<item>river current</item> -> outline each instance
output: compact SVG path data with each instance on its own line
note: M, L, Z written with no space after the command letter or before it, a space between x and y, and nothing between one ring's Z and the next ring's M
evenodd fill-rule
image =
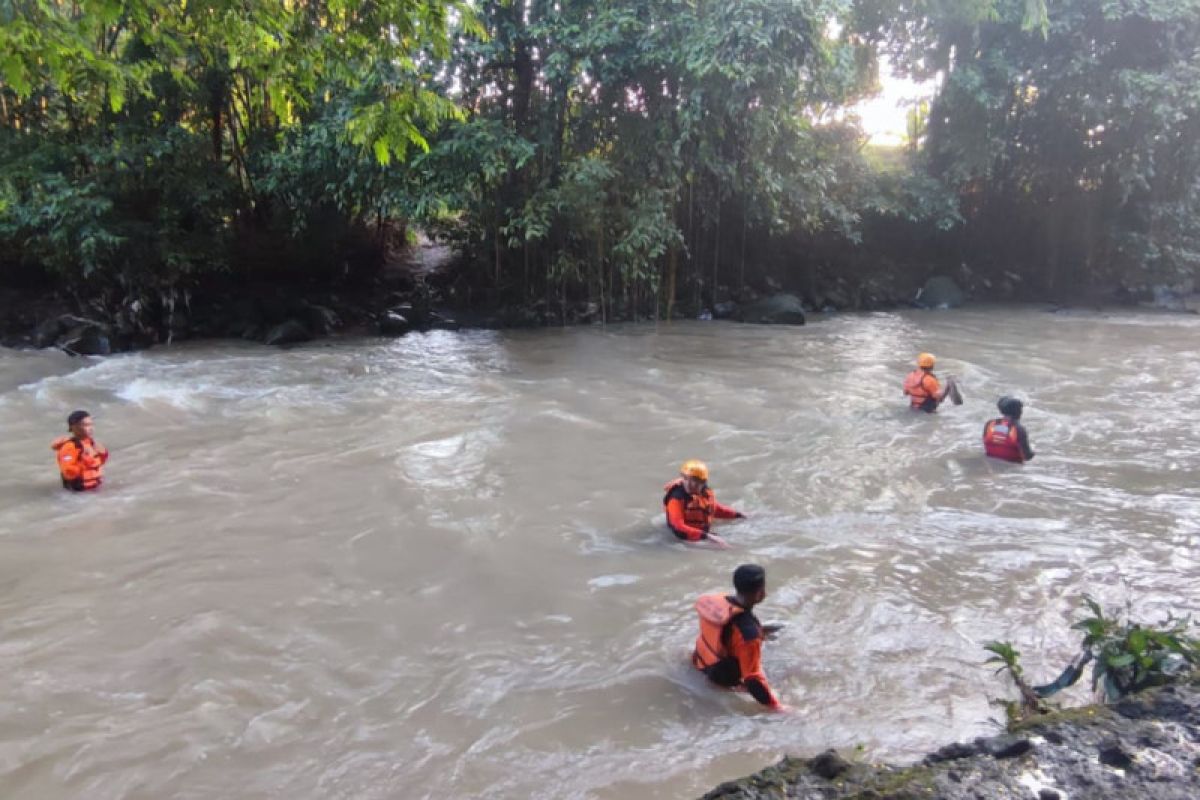
M243 343L191 344L90 361L51 352L0 351L0 795L6 798L684 798L789 754L809 755L831 746L872 759L907 760L951 741L995 732L1008 687L983 664L987 640L1010 639L1033 680L1050 679L1076 653L1082 595L1149 621L1198 608L1200 564L1200 319L1185 315L985 309L830 316L800 328L693 322L532 331L427 332L398 339L329 340L282 351ZM728 587L733 567L752 560L767 567L769 595L759 617L789 625L764 651L765 669L793 715L763 714L747 696L713 690L688 666L698 594ZM660 490L687 457L708 461L717 497L750 515L719 528L735 548L724 553L677 544L664 525ZM101 491L83 496L61 490L48 445L73 408L87 408L112 456ZM980 431L1003 393L1021 396L1035 460L1021 467L983 458ZM967 401L930 416L908 412L899 386L919 350L937 353L939 374L957 374ZM1087 700L1086 680L1068 698Z

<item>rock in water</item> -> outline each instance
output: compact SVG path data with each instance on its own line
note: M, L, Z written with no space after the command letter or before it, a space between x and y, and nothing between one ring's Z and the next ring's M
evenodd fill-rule
M925 308L955 308L961 306L965 299L965 295L953 279L945 276L935 276L928 279L918 296L917 301L918 305Z
M379 330L381 335L388 336L401 336L409 332L413 327L407 318L402 314L395 311L389 311L379 319Z
M795 295L783 293L770 296L747 304L740 309L737 317L741 322L760 324L780 324L803 325L806 321L804 310L800 300Z
M265 343L269 345L281 345L308 341L313 337L306 327L298 321L292 319L270 329L265 338Z

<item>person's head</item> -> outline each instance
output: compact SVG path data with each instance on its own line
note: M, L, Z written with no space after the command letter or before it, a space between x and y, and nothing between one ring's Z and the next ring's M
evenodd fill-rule
M917 360L917 366L922 369L931 370L934 368L936 361L935 357L931 353L923 352L918 355Z
M998 409L1002 415L1016 420L1020 418L1023 412L1023 404L1021 400L1008 396L1004 396L999 399L997 405Z
M707 485L708 477L708 469L704 462L694 459L690 459L681 466L680 472L684 482L684 487L690 494L696 494L704 490Z
M69 432L74 435L83 438L89 438L93 437L94 427L90 413L84 410L76 410L69 415L67 419Z
M738 595L748 606L752 606L762 601L766 596L766 579L764 567L754 564L744 564L736 568L733 574L733 584Z

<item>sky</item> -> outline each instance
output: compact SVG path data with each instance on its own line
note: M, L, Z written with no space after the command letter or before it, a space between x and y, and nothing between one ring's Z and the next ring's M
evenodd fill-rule
M882 90L878 95L853 107L852 111L860 116L863 129L872 144L885 145L898 145L903 143L906 133L906 113L918 99L931 97L935 84L928 82L919 84L893 74L885 60L880 66Z

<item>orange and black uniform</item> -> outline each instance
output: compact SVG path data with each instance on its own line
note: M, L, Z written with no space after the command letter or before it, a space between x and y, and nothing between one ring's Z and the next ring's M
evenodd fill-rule
M930 370L919 368L908 374L904 382L904 393L910 397L910 403L913 410L921 410L931 414L936 410L939 403L940 383Z
M51 444L56 453L63 486L76 491L87 491L97 488L102 482L102 467L108 459L108 451L97 445L92 438L62 437Z
M700 630L692 657L693 665L715 683L726 688L743 688L761 704L774 708L779 706L780 702L769 685L761 663L761 648L764 637L763 627L753 612L744 608L736 597L717 593L701 597L696 604L700 617Z
M991 420L984 426L983 441L985 451L988 456L1016 463L1022 463L1033 458L1034 454L1029 444L1025 428L1016 419L1007 416Z
M739 516L737 511L716 501L713 491L706 487L701 494L692 495L687 490L681 477L665 485L663 502L668 524L678 538L690 541L696 541L706 538L713 518L732 519Z

